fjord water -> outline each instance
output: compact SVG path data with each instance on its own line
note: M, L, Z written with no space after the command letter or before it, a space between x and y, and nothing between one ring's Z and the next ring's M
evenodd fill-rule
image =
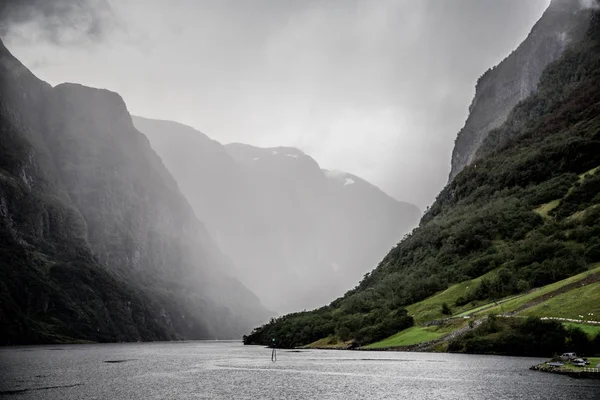
M527 368L542 360L531 358L422 353L303 350L299 351L278 350L277 362L271 362L271 350L262 347L246 346L236 342L173 342L161 343L42 346L32 346L0 349L0 396L22 399L282 399L553 399L599 399L600 381L582 380L531 371Z

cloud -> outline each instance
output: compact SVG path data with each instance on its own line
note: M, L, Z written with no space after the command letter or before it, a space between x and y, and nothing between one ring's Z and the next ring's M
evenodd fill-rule
M116 26L116 18L107 0L3 0L0 10L0 35L4 36L10 34L18 37L22 42L46 41L52 44L63 46L80 45L85 43L102 41Z
M273 146L297 146L317 160L324 168L344 170L370 181L398 199L412 202L425 209L447 181L454 138L464 123L478 76L507 56L524 39L550 0L311 0L293 1L271 0L84 0L77 6L52 7L33 18L11 17L13 28L4 40L8 48L41 78L55 84L68 80L120 92L132 113L148 117L173 120L193 126L222 143L235 142ZM46 28L47 21L64 20L65 32ZM76 32L99 32L78 38ZM31 32L46 36L39 41ZM26 4L47 2L24 0ZM55 0L56 4L67 4L65 0ZM34 23L43 24L36 32Z
M600 1L598 0L580 0L580 5L581 3L582 8L588 9L589 8L596 9L596 10L600 9Z

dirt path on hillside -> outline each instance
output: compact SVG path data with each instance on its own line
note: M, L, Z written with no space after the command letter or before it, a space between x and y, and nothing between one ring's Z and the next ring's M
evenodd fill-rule
M537 305L556 296L570 291L579 286L581 287L589 285L600 281L600 274L593 274L581 280L564 286L554 291L545 294L534 299L511 312L504 315L511 316L517 314L520 312Z

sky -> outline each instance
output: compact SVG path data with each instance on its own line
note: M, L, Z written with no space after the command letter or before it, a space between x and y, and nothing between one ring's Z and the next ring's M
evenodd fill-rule
M466 119L477 79L489 68L501 61L524 39L549 4L549 0L113 0L4 0L0 8L0 35L8 49L40 78L50 83L75 82L116 91L124 98L130 113L150 118L167 119L190 125L222 143L239 142L262 146L295 146L314 157L323 168L346 171L365 178L399 200L408 201L425 210L447 181L454 139Z

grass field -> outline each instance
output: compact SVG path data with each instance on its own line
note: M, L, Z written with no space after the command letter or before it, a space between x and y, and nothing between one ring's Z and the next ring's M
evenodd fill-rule
M600 334L600 325L583 324L579 323L564 322L563 325L567 327L574 327L579 328L585 332L590 338L591 339L595 338L596 336Z
M563 199L557 199L550 202L543 204L534 210L538 214L546 219L551 218L549 214L552 210L559 206L562 200ZM593 175L600 170L600 167L597 167L579 175L579 183L583 182L587 177ZM572 193L574 186L569 189L567 194Z
M445 325L424 327L420 326L414 326L398 333L384 340L365 346L366 349L375 349L401 347L409 346L413 345L438 339L464 326L467 322L458 320Z
M440 338L446 333L437 330L437 327L429 327L413 326L382 341L365 346L366 349L370 349L387 348L408 346L433 340Z
M490 308L495 306L496 305L502 304L513 300L518 298L519 297L523 296L521 293L521 295L517 295L508 297L498 300L494 303L493 302L489 303L486 303L480 306L461 313L454 316L457 317L462 317L471 315L476 314L482 311Z
M495 271L491 271L481 277L454 285L444 291L437 294L417 303L408 306L407 309L410 315L415 319L415 323L421 323L443 318L447 318L448 316L441 314L442 305L445 303L452 309L454 315L479 307L479 304L473 303L460 307L454 307L455 302L459 297L464 296L469 289L476 287L483 278L491 278L495 273Z
M307 349L311 348L330 349L346 349L351 342L343 342L332 336L328 336L328 337L321 339L303 347Z
M570 284L576 283L594 274L600 274L600 264L594 264L591 269L582 273L546 286L542 287L524 295L507 301L499 305L488 308L476 314L478 316L497 314L503 314L515 311L529 303L534 301L542 296L558 290ZM579 309L579 313L584 312L583 305ZM592 300L595 295L596 301L599 297L599 294L594 294ZM541 316L545 316L545 315L531 314L532 315ZM560 316L558 315L546 315L547 316ZM586 311L590 313L594 311ZM524 311L523 315L526 315ZM547 299L544 303L548 301Z
M562 199L558 199L542 205L536 209L534 211L540 215L545 218L550 218L549 213L551 211L557 207L560 203Z
M414 326L381 341L364 347L368 349L375 349L401 347L409 346L438 339L465 325L467 321L462 317L472 315L476 318L494 314L503 314L516 311L526 305L567 286L581 281L592 275L600 274L600 263L590 266L589 270L561 281L543 287L522 295L511 296L497 301L496 303L470 304L460 308L453 307L454 302L468 290L479 283L482 278L491 276L495 271L490 272L482 277L455 285L431 297L406 307L417 324L448 317L441 314L442 303L447 303L452 309L454 317L443 326ZM519 316L528 316L570 318L576 319L580 315L585 315L587 320L600 320L600 281L581 287L574 287L565 293L559 294L518 313ZM580 327L589 335L594 336L600 331L600 326L577 324L569 324Z
M574 289L547 300L542 303L522 311L521 315L545 317L545 316L575 319L580 319L579 315L583 315L584 320L600 321L600 281L592 284Z
M580 281L594 274L600 274L600 264L593 264L589 270L561 281L548 285L526 294L507 297L496 301L497 305L491 302L481 303L472 303L459 308L453 306L456 300L465 294L470 288L475 286L484 278L490 278L496 271L492 271L479 278L452 286L446 290L415 304L409 305L406 310L414 317L416 323L422 323L437 319L448 318L441 313L442 304L447 303L451 308L455 317L461 317L472 314L483 315L500 314L516 310L529 302L533 301L539 297L560 289L567 285ZM585 298L590 299L600 299L600 294L591 289L586 294ZM587 308L594 312L593 304L581 304L580 310ZM566 316L553 314L544 314L538 316L556 316L570 318ZM575 302L572 307L577 308L579 303ZM589 286L599 287L595 284ZM597 315L600 316L600 310Z
M600 357L588 357L588 359L590 362L590 367L596 367L596 365L600 364Z

